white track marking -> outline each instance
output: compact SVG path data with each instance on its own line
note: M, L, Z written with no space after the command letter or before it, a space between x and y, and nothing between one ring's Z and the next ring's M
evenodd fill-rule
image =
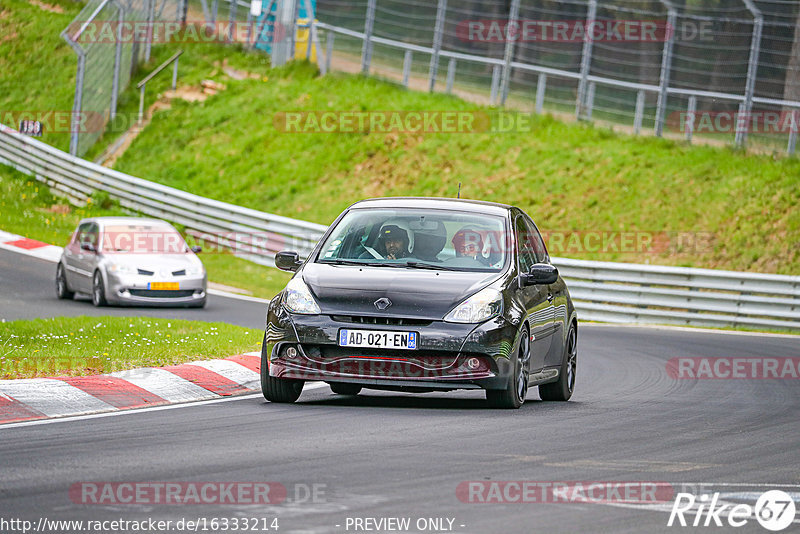
M105 411L116 411L117 408L65 382L59 380L42 378L43 379L31 379L9 380L0 381L0 389L3 393L12 397L24 405L49 417L59 417Z
M78 421L135 414L153 411L158 411L187 408L203 405L208 405L226 402L232 402L242 400L263 399L262 393L254 393L252 394L242 395L178 404L157 406L124 410L119 410L112 412L85 415L81 415L56 419L48 419L18 422L16 423L0 424L0 432L6 429L21 427L58 423ZM317 389L327 387L327 384L323 382L315 382L305 385L304 391Z
M112 373L112 376L123 379L170 402L186 402L217 397L217 394L207 390L187 380L165 370L153 368L143 368Z
M238 363L227 360L206 360L202 361L192 362L186 365L193 365L204 368L220 375L236 383L252 389L257 389L260 384L260 378L259 374Z
M583 322L579 320L579 325L584 328L634 328L686 332L706 334L736 335L743 336L751 336L799 339L800 335L794 334L788 334L760 332L726 330L697 327L696 328L688 327L665 325L651 325L635 323L612 323L590 322Z

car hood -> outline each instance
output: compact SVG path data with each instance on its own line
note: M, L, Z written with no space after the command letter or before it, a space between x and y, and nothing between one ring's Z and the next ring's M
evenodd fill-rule
M501 273L440 271L402 268L335 265L309 263L304 266L301 275L316 299L323 314L336 315L362 315L440 320L455 306L469 296L500 277ZM391 306L384 310L378 310L374 303L383 296L391 300Z
M150 254L106 253L104 256L105 261L111 264L125 265L158 273L169 273L191 267L203 266L201 260L194 254Z

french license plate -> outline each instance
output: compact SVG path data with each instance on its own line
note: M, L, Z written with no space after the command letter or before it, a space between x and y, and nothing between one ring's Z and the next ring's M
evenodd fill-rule
M148 284L148 289L153 290L179 290L179 282L152 282Z
M378 330L365 330L341 329L339 332L339 346L348 347L365 347L416 350L418 341L418 334L414 332L384 331Z

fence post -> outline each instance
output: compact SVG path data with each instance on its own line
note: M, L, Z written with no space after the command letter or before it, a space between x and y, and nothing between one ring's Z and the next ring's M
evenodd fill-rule
M153 35L153 26L155 15L155 0L147 0L147 22L145 42L145 57L144 59L146 63L150 60Z
M402 84L407 88L409 84L409 80L412 62L412 50L405 50L404 56Z
M787 148L787 152L789 155L793 155L795 151L798 131L798 120L800 113L798 110L791 110L791 123L789 136Z
M504 62L502 74L500 94L500 104L504 105L508 96L511 64L514 52L515 41L520 31L518 18L519 16L519 0L511 0L508 22L506 27L506 31L504 36L506 40L504 54ZM512 23L515 27L516 31L511 31Z
M361 70L363 74L369 74L372 50L372 44L371 40L373 31L376 4L376 0L368 0L365 22L364 37L362 45L362 53Z
M116 115L119 87L119 77L121 65L122 41L122 32L124 24L124 20L125 14L123 5L114 0L114 4L116 4L118 9L118 25L116 35L114 69L113 74L109 119L114 119Z
M213 0L212 5L211 21L212 25L216 25L216 23L218 12L218 0Z
M447 77L446 84L446 93L451 94L453 89L455 73L456 69L456 61L454 58L450 58L448 65Z
M76 156L78 152L79 138L79 129L81 120L82 108L82 99L85 70L85 53L82 49L78 48L76 43L74 48L78 54L78 63L76 77L76 87L71 120L70 155Z
M496 102L498 94L498 90L500 73L500 65L494 65L492 71L492 75L490 95L490 105L494 106Z
M687 113L684 125L685 133L685 137L687 142L691 143L694 129L695 118L696 108L696 97L693 95L689 97Z
M668 94L668 88L670 79L672 58L674 45L675 34L677 26L677 12L671 3L667 0L660 0L668 8L667 26L665 29L667 36L662 53L662 61L660 75L659 89L655 121L654 134L659 137L662 137L667 106Z
M593 81L588 84L588 90L587 90L585 107L586 119L590 121L592 120L592 115L595 95L596 85Z
M744 101L741 110L745 117L748 121L752 108L752 102L758 66L763 22L763 18L761 12L754 4L752 0L743 0L748 9L754 17L753 25L753 33L751 42L747 76L745 90ZM735 143L737 147L742 147L746 144L747 134L746 128L741 129L737 128L735 139Z
M429 92L433 91L435 86L438 70L439 54L441 49L444 20L446 16L447 0L438 0L433 40L433 51L431 57L429 72Z
M325 73L331 72L331 68L332 56L334 48L334 42L335 34L332 30L328 30L327 35L326 51L325 66Z
M294 39L295 23L296 0L277 0L276 5L276 10L273 33L273 40L271 54L271 63L273 67L282 66L292 59L293 49L292 43Z
M642 125L644 108L645 102L645 93L643 90L639 90L637 94L634 122L634 132L637 136L640 134Z
M234 41L235 24L237 11L237 0L230 0L229 15L229 26L227 29L227 40L229 43Z
M586 30L584 33L580 78L577 95L576 108L576 119L580 120L584 110L588 77L591 64L591 58L593 47L593 40L590 35L590 28L592 28L596 18L597 4L597 0L589 0L589 5L586 20Z
M546 89L547 75L541 72L538 76L536 94L535 108L537 115L542 113L545 96Z

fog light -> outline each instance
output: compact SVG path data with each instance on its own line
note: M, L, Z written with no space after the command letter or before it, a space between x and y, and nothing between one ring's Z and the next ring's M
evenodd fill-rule
M470 370L474 370L478 369L481 365L481 363L479 359L474 357L467 359L467 366Z
M288 358L292 359L296 357L297 355L297 351L295 347L290 346L286 349L285 353L287 357Z

